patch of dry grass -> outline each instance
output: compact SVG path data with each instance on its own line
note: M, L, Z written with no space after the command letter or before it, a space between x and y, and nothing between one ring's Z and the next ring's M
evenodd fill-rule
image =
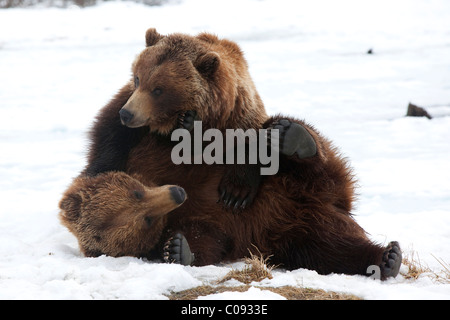
M289 300L360 300L362 299L354 295L326 291L307 288L302 288L290 286L276 287L265 287L255 286L262 290L269 290L282 296ZM245 292L251 287L250 285L232 286L211 286L205 285L178 292L173 292L167 297L171 300L194 300L201 296L203 296L220 293L228 291L237 292Z
M245 267L241 270L232 269L224 278L218 281L218 283L222 283L231 279L235 279L243 283L248 284L254 281L258 282L266 278L271 279L273 278L271 271L277 266L267 264L270 257L264 257L259 251L259 257L251 252L250 253L250 257L244 259Z
M216 285L204 285L178 292L173 292L167 297L171 300L193 300L199 297L228 291L237 292L245 292L251 287L250 283L255 282L259 282L265 279L273 279L272 270L278 266L269 265L268 261L270 257L265 257L258 251L259 255L250 253L250 257L244 260L245 266L241 270L233 269L221 279L217 281ZM289 300L363 300L354 295L293 286L269 287L253 286L262 290L268 290L278 294ZM402 263L408 267L408 271L400 273L407 279L416 280L422 275L430 277L437 282L446 284L450 284L450 265L442 260L433 256L443 268L443 270L436 272L421 262L420 258L417 252L411 249L410 253L404 256ZM243 283L243 285L233 286L222 285L231 278Z
M408 267L408 271L405 273L401 273L406 279L417 280L421 275L425 275L433 279L433 281L446 284L450 284L450 265L441 259L439 259L432 255L439 263L443 268L442 270L438 272L431 270L428 266L423 264L420 259L418 253L412 250L410 253L403 258L402 263Z
M178 292L173 292L168 296L169 300L194 300L201 296L205 296L213 294L221 293L227 291L239 292L243 292L247 291L250 286L238 286L234 287L226 286L214 286L204 285L182 291Z
M415 252L416 251L411 251L411 253L407 255L402 259L402 263L408 267L408 271L405 273L400 273L407 279L411 279L416 280L424 273L432 272L431 271L427 266L422 265L420 258Z
M277 288L269 287L266 288L262 287L258 287L261 289L265 289L281 295L290 300L363 300L355 295L350 294L338 293L330 291L326 291L319 289L302 288L290 286L284 286L282 287L275 287Z
M436 281L447 284L450 284L450 264L445 262L443 259L436 258L434 255L432 255L444 269L440 271L441 275L437 274L435 275L437 276Z
M227 291L240 292L245 292L252 286L248 285L253 281L258 282L266 278L273 279L272 270L277 267L267 263L270 257L265 257L258 251L260 255L255 255L250 252L250 257L245 259L245 267L240 270L233 269L224 277L216 282L220 285L229 280L235 279L246 285L234 286L219 285L217 286L205 285L178 292L173 292L168 296L170 300L196 300L199 296L203 296L220 293ZM359 297L349 294L345 294L320 290L290 286L274 287L268 287L254 286L262 290L268 290L278 294L289 300L360 300Z

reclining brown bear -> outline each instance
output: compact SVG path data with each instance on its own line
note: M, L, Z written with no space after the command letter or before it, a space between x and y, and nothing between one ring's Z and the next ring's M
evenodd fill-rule
M183 205L167 216L167 224L156 250L162 250L166 241L179 232L186 237L196 258L194 264L203 265L242 258L254 244L265 255L273 255L272 262L290 269L302 267L316 270L322 274L332 273L365 274L369 265L381 266L381 277L396 276L401 262L401 253L397 242L392 242L386 247L372 243L351 215L354 192L354 182L350 168L330 142L311 126L300 120L283 116L268 117L248 72L247 64L240 49L235 43L204 33L196 37L180 34L162 36L151 28L146 35L146 47L133 64L133 78L100 112L92 129L88 164L82 175L94 176L102 172L117 170L139 175L143 185L164 185L173 184L181 186L189 196ZM280 133L280 171L274 176L263 177L259 174L261 165L193 164L173 164L170 153L177 142L171 141L171 132L180 126L191 131L195 119L201 119L204 129L278 129ZM230 212L229 208L240 208L237 213ZM217 203L218 198L224 206Z
M205 265L202 261L195 262L194 256L184 235L188 229L198 230L198 221L184 221L183 230L171 230L169 218L175 213L168 214L179 207L187 198L183 189L176 186L145 186L138 180L122 172L110 172L91 177L77 177L66 191L59 205L61 210L59 215L62 223L77 237L81 251L87 256L94 257L104 254L116 257L121 256L145 257L149 259L163 258L167 261L190 265ZM223 258L211 263L242 258L248 254L248 250L264 248L262 254L273 255L271 262L280 263L290 269L301 267L294 262L302 253L302 245L297 242L305 231L302 223L294 223L291 216L285 214L283 222L275 216L269 217L257 224L248 225L248 219L243 215L230 214L229 229L245 232L240 238L226 240L235 244L237 240L242 242L239 247L230 248L228 252L222 249L220 238L216 239L216 248ZM393 242L384 251L379 264L382 271L381 278L397 275L401 256L398 244ZM273 209L276 214L290 205L286 197L272 189L262 191L277 201L272 203L281 210ZM201 242L194 240L193 251L203 259L205 255L210 256L203 248L194 247ZM321 266L316 264L316 270L321 273L342 272L348 273L348 265L343 269L336 268L321 272ZM352 221L342 217L331 223L344 226ZM279 245L281 237L287 243L290 236L292 243L291 247ZM217 223L203 221L203 226L216 229ZM364 236L362 229L356 227L355 238ZM243 243L251 238L254 240L251 245ZM313 263L322 261L315 257L311 257ZM336 259L339 263L344 260L339 255ZM269 205L263 199L261 206ZM257 202L254 207L261 210ZM368 267L364 263L361 270ZM212 250L208 245L205 250ZM280 229L275 231L274 226ZM257 231L263 231L260 235Z

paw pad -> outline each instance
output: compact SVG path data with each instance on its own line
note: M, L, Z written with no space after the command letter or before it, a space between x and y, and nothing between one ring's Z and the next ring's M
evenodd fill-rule
M194 260L194 255L191 251L188 243L186 238L181 234L177 233L166 242L163 249L163 258L166 263L175 263L183 265L191 265Z
M402 254L399 243L395 241L390 242L383 253L382 262L380 266L381 269L382 279L386 279L388 277L394 277L398 275L402 260Z
M316 144L314 140L307 130L301 125L295 122L291 122L290 120L286 119L281 119L274 122L269 128L269 134L268 138L270 138L270 129L279 129L279 137L280 141L279 146L280 153L285 155L290 156L296 153L299 158L306 158L314 156L317 152Z

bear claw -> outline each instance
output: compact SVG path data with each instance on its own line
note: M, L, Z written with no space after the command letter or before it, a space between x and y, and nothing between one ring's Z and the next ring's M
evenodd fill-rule
M191 265L194 260L194 255L191 251L188 243L186 238L182 234L178 233L172 237L168 239L163 248L163 258L166 263L175 263L183 265Z
M187 111L182 113L178 116L178 122L179 128L182 128L187 130L190 131L194 128L194 121L199 120L199 118L196 111L190 110Z
M216 203L222 202L224 210L228 210L231 209L233 213L240 213L252 204L257 194L261 179L259 166L251 165L232 165L227 167L227 169L219 185L219 192L220 196Z
M285 155L290 156L296 153L298 157L302 159L314 156L317 152L316 144L314 140L307 130L301 125L295 122L291 122L290 120L286 119L281 119L274 122L269 128L268 135L268 139L272 138L271 137L271 129L279 129L279 151Z
M225 191L223 191L221 196L219 200L216 202L220 202L220 200L223 200L223 205L225 209L232 209L232 212L235 213L245 209L249 203L252 203L255 195L253 190L250 190L244 197L236 196L234 195Z

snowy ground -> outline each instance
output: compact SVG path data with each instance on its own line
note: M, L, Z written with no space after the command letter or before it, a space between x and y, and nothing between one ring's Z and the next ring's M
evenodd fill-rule
M160 33L210 31L239 42L250 64L250 70L270 114L281 112L306 119L330 138L351 161L359 180L359 198L355 214L359 223L380 243L398 240L407 254L414 250L422 262L438 273L443 269L434 256L450 263L450 22L450 2L445 0L366 1L348 0L289 1L285 0L237 0L219 1L185 0L158 7L148 7L133 3L112 2L85 9L9 9L0 11L0 109L2 116L0 137L0 299L165 299L164 294L214 282L230 271L230 265L187 267L152 263L134 258L84 258L79 252L76 240L57 220L57 204L64 190L85 164L86 132L97 112L129 77L132 60L143 47L145 29L155 26ZM312 271L300 269L290 272L275 270L273 279L256 284L263 286L292 285L351 293L367 299L450 299L450 285L437 283L426 274L414 282L401 276L383 283L359 276L332 275L321 276ZM282 298L276 294L254 288L245 293L226 293L209 298ZM432 119L403 117L409 101L428 108L429 113L442 116ZM375 55L365 54L372 47Z

